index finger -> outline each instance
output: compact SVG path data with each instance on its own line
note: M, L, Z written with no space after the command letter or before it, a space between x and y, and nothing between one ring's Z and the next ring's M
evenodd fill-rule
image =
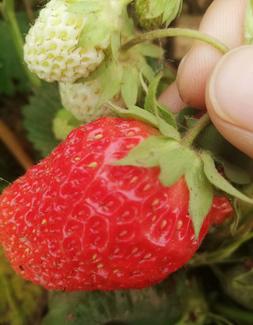
M194 107L205 108L205 91L208 79L215 66L222 56L217 50L208 45L198 42L196 43L182 61L179 67L177 81L179 92L182 99L185 103ZM200 26L199 30L214 37L215 37L232 49L241 45L244 39L244 25L247 2L247 0L214 0L204 16Z

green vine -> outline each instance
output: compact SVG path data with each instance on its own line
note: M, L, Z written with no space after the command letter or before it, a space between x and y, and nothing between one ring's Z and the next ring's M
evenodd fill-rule
M23 47L24 45L23 40L18 24L16 17L14 0L3 0L3 2L1 6L1 11L5 20L9 26L14 44L20 61L29 81L30 81L31 84L33 88L35 88L39 87L41 83L39 79L33 74L30 72L24 63L24 58Z

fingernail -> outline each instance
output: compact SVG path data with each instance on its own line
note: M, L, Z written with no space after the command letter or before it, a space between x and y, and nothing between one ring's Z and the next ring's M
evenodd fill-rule
M243 46L230 52L223 57L214 70L210 79L207 92L208 98L212 105L213 109L218 116L227 122L228 122L246 130L253 131L253 46Z

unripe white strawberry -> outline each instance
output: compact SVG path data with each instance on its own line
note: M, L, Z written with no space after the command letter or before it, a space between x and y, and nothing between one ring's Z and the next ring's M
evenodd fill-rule
M60 92L62 103L66 110L70 111L78 120L86 122L90 122L100 117L105 116L110 114L110 109L104 104L100 104L100 99L102 90L100 85L98 81L95 80L84 83L77 83L73 84L65 83L60 83Z
M164 25L168 26L179 14L182 8L183 0L135 0L135 10L139 25L145 29L149 30L151 29L155 29L163 27Z
M105 50L109 47L111 38L114 31L118 29L121 22L121 15L125 4L125 0L51 0L41 12L38 18L26 37L26 42L24 48L24 57L29 69L43 79L49 82L57 81L62 82L74 82L79 79L86 77L99 66L105 56ZM95 23L97 24L95 29Z

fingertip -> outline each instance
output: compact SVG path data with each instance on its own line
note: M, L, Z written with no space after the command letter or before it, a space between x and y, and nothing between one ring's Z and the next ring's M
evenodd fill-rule
M226 139L251 157L253 157L253 86L253 46L243 46L234 50L233 50L223 57L216 67L211 75L206 92L206 103L208 111L213 122Z
M181 97L185 103L195 107L204 108L205 106L205 89L210 75L215 66L222 56L222 54L217 50L208 45L198 42L196 42L192 49L181 63L179 68L177 81ZM200 26L200 31L210 35L218 39L229 47L234 48L241 45L243 41L244 22L247 0L214 0L204 16Z
M178 89L176 82L173 82L161 95L159 98L159 102L165 106L172 112L176 113L182 110L185 106L185 105L181 98L179 94Z

